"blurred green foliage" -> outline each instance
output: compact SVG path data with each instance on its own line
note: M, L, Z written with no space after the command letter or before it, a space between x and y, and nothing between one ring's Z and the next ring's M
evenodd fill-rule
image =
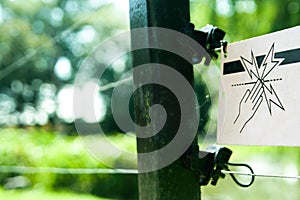
M77 72L82 62L95 46L107 38L112 36L123 30L129 30L128 13L108 1L82 0L39 0L19 1L3 0L0 4L0 105L0 126L31 126L38 125L42 126L47 124L56 128L64 127L59 124L73 124L74 118L71 106L68 110L68 105L72 104L72 96L65 92L71 87ZM110 90L102 96L108 109L102 111L106 117L101 119L110 132L117 128L113 122L110 111L109 100ZM120 77L120 72L116 72L110 67L101 79L102 85L111 82ZM63 130L72 132L75 128L65 126ZM98 62L98 67L103 67L104 63Z
M38 189L34 190L21 190L23 191L17 190L11 190L9 191L0 189L0 197L1 199L18 200L20 199L25 200L39 199L48 200L55 200L59 199L70 200L109 200L106 198L102 198L90 195L84 194L77 194L65 192L55 192L39 190Z
M0 130L0 166L20 166L43 167L74 168L90 168L94 169L107 167L90 155L83 145L79 137L71 136L65 136L61 134L45 131L44 129L31 128L27 129L4 129ZM5 188L10 189L18 189L18 181L14 186L12 177L23 177L29 182L21 187L40 188L47 190L62 190L71 192L88 193L94 194L100 196L112 198L133 198L137 196L137 177L134 175L121 175L99 174L81 175L46 173L27 174L7 173L0 173L0 185ZM124 142L124 139L119 136L110 136L111 141L122 148L127 151L131 151L136 148L130 141ZM113 161L118 163L122 162L122 154ZM134 163L130 164L130 160L126 160L124 165L134 167Z
M292 27L300 24L299 18L300 8L300 0L266 0L262 1L258 0L191 0L191 19L198 27L202 27L209 23L221 28L227 32L227 41L232 42L239 41L245 39Z
M107 168L88 153L84 147L79 137L72 136L68 136L35 128L27 129L2 129L0 132L0 166L5 165L43 167L84 168ZM111 175L107 174L95 175L77 175L65 174L67 175L40 173L34 174L0 173L0 188L7 188L0 190L0 198L10 195L23 198L39 196L44 199L48 196L57 196L57 198L64 196L59 192L78 193L90 193L101 197L121 199L135 199L137 196L137 177L130 175ZM202 195L203 199L233 199L272 199L276 200L287 199L298 199L300 195L298 190L300 182L294 180L290 180L269 178L257 178L253 185L249 189L240 188L231 180L229 176L226 176L225 180L221 179L216 186L212 186L202 187ZM248 147L228 146L234 151L230 162L245 162L251 165L256 173L271 173L293 175L298 174L298 169L300 154L297 147ZM108 137L114 144L129 152L134 152L136 147L130 138L122 137L119 135L112 135ZM15 177L22 177L30 181L22 187L18 187L17 182L13 188L13 185L9 185ZM238 176L238 179L245 182L249 181L249 178ZM136 165L124 159L124 166ZM114 159L118 164L123 160L118 157ZM242 171L242 168L230 168L234 170ZM19 192L11 189L19 189ZM50 192L54 190L57 194ZM73 196L75 197L80 199L80 196Z

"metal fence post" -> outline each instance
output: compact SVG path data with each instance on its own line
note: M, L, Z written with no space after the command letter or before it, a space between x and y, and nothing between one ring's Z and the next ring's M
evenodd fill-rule
M168 166L152 172L138 174L139 190L139 199L144 200L152 199L164 200L181 199L196 200L200 199L200 193L199 178L195 172L184 167L181 157ZM146 85L137 89L134 96L135 122L139 125L147 125L151 120L149 116L149 109L152 105L157 104L163 105L166 109L168 115L168 119L167 123L159 133L153 137L146 139L137 139L139 153L152 151L158 149L167 144L174 136L180 122L180 109L177 102L172 93L167 91L164 87L156 85ZM189 0L130 0L130 17L131 29L143 27L162 27L178 31L187 24L190 20ZM144 49L132 52L133 67L147 63L161 63L170 66L184 76L187 81L193 86L194 82L192 65L178 56L164 51L149 49ZM133 74L140 77L145 76L160 76L159 70L153 70L149 68L146 74ZM154 158L153 162L159 162L159 154ZM196 110L191 110L191 116L196 115ZM187 100L187 103L193 103L193 100ZM197 144L197 137L195 137L194 144ZM135 85L139 86L139 84L135 79ZM135 43L134 37L131 44ZM140 158L138 162L143 162Z

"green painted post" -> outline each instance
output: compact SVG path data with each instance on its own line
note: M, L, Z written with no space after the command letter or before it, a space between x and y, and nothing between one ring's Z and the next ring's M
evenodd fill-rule
M183 200L200 200L200 194L199 178L195 172L183 166L182 157L166 167L152 172L142 173L138 175L139 191L139 199L144 200L170 200L174 199ZM170 142L175 135L180 121L180 107L174 95L164 87L156 85L146 85L137 89L134 96L135 121L138 125L145 126L151 122L149 111L150 107L155 104L159 104L164 107L168 115L168 120L162 130L156 135L147 139L137 139L138 153L150 152L161 148ZM131 29L143 27L162 27L178 31L190 21L189 0L130 0L130 15ZM147 63L159 63L164 64L175 69L193 86L194 82L193 73L193 66L189 63L178 56L165 51L149 49L145 49L132 52L134 67ZM139 87L139 83L135 77L146 78L153 76L161 76L159 69L154 70L151 67L142 73L138 74L134 74L135 85ZM151 157L151 163L159 162L160 155ZM194 99L186 99L187 104L195 105ZM197 115L194 107L190 112L190 116ZM143 161L139 156L139 166L143 166ZM197 137L195 137L193 145L197 145ZM145 42L149 39L147 34L145 34ZM135 39L133 36L131 44L135 44ZM188 129L185 134L189 134ZM164 79L164 77L159 78Z

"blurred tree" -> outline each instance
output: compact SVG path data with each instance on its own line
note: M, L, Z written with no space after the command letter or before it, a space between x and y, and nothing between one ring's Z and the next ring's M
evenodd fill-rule
M212 1L204 0L191 0L191 6L192 20L197 26L201 27L208 23L213 24L222 28L227 31L227 39L231 42L237 41L264 34L299 25L300 0L266 0L262 1L258 0L210 0ZM209 9L200 9L202 5Z
M112 4L107 4L108 1L84 0L42 0L16 1L4 0L0 5L0 104L1 108L0 113L0 125L5 126L9 126L46 125L49 121L53 124L68 123L74 123L74 118L72 111L72 84L82 61L94 47L104 39L115 34L118 30L126 30L128 25L124 19L123 13ZM117 78L115 71L110 68L103 79L110 83Z

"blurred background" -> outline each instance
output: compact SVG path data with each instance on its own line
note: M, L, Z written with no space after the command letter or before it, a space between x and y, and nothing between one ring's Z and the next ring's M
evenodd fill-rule
M87 152L77 134L74 123L78 118L73 113L73 102L74 80L82 62L96 46L110 37L129 30L129 0L1 0L0 5L0 199L79 199L135 199L137 195L137 181L135 175L114 175L110 174L84 175L45 173L17 173L2 169L1 166L21 166L75 168L108 168ZM199 29L209 23L219 27L227 32L226 39L229 43L295 26L300 24L300 0L190 0L191 20ZM245 199L300 199L299 181L274 178L258 178L252 187L241 190L228 176L224 180L220 180L217 186L202 187L202 199ZM299 174L300 156L300 149L295 147L247 147L229 146L233 151L232 162L242 162L250 164L256 173L273 173L295 175ZM214 143L216 135L218 84L218 60L216 60L213 67L198 65L200 72L195 70L195 88L201 110L201 119L199 125L199 143L201 148ZM80 120L90 123L101 124L111 141L124 150L134 152L136 148L134 138L125 136L113 120L110 104L112 89L99 92L95 106L96 118L90 119L87 115L80 116ZM122 75L130 69L130 56L126 55L112 62L102 78L99 88L119 80ZM107 159L119 166L121 162L130 169L136 167L136 161L124 159L121 154ZM100 67L106 64L95 60ZM112 48L118 48L118 44L112 44Z

